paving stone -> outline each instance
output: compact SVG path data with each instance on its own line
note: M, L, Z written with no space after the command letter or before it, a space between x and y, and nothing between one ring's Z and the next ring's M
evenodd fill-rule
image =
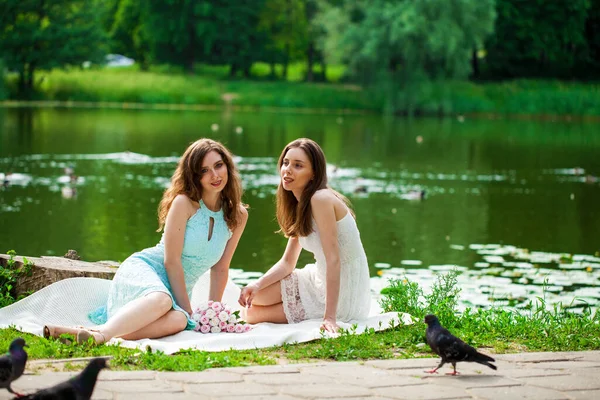
M592 380L585 377L578 377L574 375L570 375L566 376L538 377L529 377L521 378L520 381L524 382L528 385L554 389L562 391L567 391L600 389L600 379Z
M416 385L380 388L372 389L372 393L380 396L399 399L416 400L434 400L455 399L472 398L465 389L454 387L450 387L433 384Z
M393 400L389 398L388 398L372 396L369 396L365 397L351 397L331 398L317 398L313 400Z
M269 395L247 396L243 396L242 399L245 400L300 400L300 398L281 394L274 394L273 395ZM219 397L218 400L241 400L239 396L233 396L231 397Z
M172 382L199 383L222 383L243 382L243 375L225 371L206 370L201 372L161 372L156 375L156 379L165 380Z
M297 365L292 365L289 364L285 365L278 365L262 366L250 367L238 368L226 368L218 369L221 371L237 373L242 374L267 374L290 373L299 372L301 366Z
M584 356L584 352L535 352L531 353L521 353L497 355L493 356L495 359L512 362L528 362L526 363L537 362L562 361L577 360L581 360Z
M391 360L373 360L365 362L365 365L383 369L409 369L420 368L431 369L439 364L439 358L424 358L420 359L413 359Z
M443 386L452 386L467 389L476 387L481 388L505 387L512 386L520 386L524 384L517 380L508 378L498 375L461 375L455 376L435 375L426 378L427 383L432 383Z
M586 361L572 360L574 361L565 361L547 362L533 363L527 364L527 368L550 369L556 369L560 370L571 369L600 368L600 363L596 362Z
M325 366L318 368L302 369L303 373L309 373L316 376L328 377L338 383L346 383L370 388L374 387L397 386L407 384L418 384L419 378L398 375L393 371L376 368L369 366L357 364L352 364L340 363L334 366Z
M122 394L127 393L154 393L159 392L172 393L183 392L182 384L163 381L147 381L143 380L137 381L133 380L128 382L120 381L101 381L97 382L96 387L100 389Z
M132 380L152 380L156 379L157 371L103 371L99 374L98 379L100 381L109 381Z
M287 385L279 388L281 393L304 398L340 398L370 396L371 392L367 388L345 384L339 384L334 383L330 384L298 385Z
M268 385L262 385L254 383L245 383L238 383L188 384L184 385L185 392L213 397L240 396L246 398L247 396L258 395L264 395L277 394L279 389Z
M513 366L499 370L498 374L513 378L533 377L554 376L569 375L569 372L564 370L534 368L530 368L525 364L521 364L524 365L520 368L516 368Z
M562 392L544 388L527 386L514 386L510 387L498 387L491 390L488 388L473 388L467 391L479 399L492 400L504 400L508 399L513 400L536 399L553 400L567 400L570 398Z
M268 374L252 374L244 375L246 382L250 382L269 385L296 385L305 384L309 385L314 384L323 384L334 383L334 379L332 377L325 375L320 375L304 373L292 373L288 374L276 374L272 375Z
M563 392L568 395L570 399L577 400L596 400L600 399L600 390L584 390L580 391L569 391Z
M115 396L115 400L196 400L211 399L207 396L202 396L197 394L177 393L171 393L167 394L163 393L141 393L137 394L131 393L127 393L123 394L118 394Z
M112 400L114 397L112 392L106 391L96 388L95 388L93 393L92 400Z

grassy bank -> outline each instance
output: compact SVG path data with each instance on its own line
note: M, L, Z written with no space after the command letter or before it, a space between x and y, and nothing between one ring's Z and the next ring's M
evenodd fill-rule
M128 370L152 370L189 371L220 367L276 364L284 360L288 362L305 362L323 360L347 361L355 360L430 357L434 356L425 345L425 325L421 322L425 313L434 313L439 316L442 324L469 343L491 353L505 353L531 351L568 351L600 349L600 316L596 313L573 314L559 307L548 309L542 299L532 302L528 310L519 313L508 308L494 307L484 310L468 310L459 314L456 309L460 293L454 271L445 275L440 275L431 292L425 295L418 284L404 280L393 281L385 291L382 304L387 311L405 311L414 316L415 324L380 332L370 331L360 335L345 333L338 338L317 340L313 342L254 350L217 352L185 351L169 356L159 353L143 352L106 345L96 347L88 345L67 344L19 332L13 328L0 330L0 348L7 348L11 340L18 336L23 336L30 346L28 350L31 359L58 359L108 355L115 357L111 362L113 368Z
M199 66L195 74L189 75L172 68L157 67L149 72L138 71L135 67L120 69L80 70L40 72L37 77L40 82L33 99L51 101L136 103L152 105L165 104L220 106L230 105L243 107L262 108L272 107L311 110L384 112L386 102L385 89L365 88L353 84L333 83L302 83L304 73L300 66L291 66L288 81L272 81L268 79L268 66L256 65L253 69L254 80L227 80L227 68ZM543 116L549 115L580 116L600 117L600 84L588 84L547 81L518 80L509 82L477 84L472 82L434 83L415 85L415 91L411 97L415 113L427 115L456 114L509 114ZM327 78L335 82L339 81L344 71L340 68L330 68ZM9 76L7 85L12 99L16 98L16 76ZM399 115L407 112L406 106L396 106L395 110ZM406 93L398 93L398 104L402 103Z

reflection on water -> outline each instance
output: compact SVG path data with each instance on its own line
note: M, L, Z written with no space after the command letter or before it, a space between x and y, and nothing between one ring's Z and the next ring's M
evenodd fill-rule
M341 121L335 116L296 116L292 115L98 110L0 110L0 221L0 252L12 249L24 255L60 255L73 248L87 260L110 259L120 261L133 252L158 242L156 208L181 153L191 141L205 135L224 142L236 156L250 208L250 221L231 266L245 271L239 279L267 270L282 255L286 240L275 234L274 195L277 183L276 160L285 143L304 135L319 141L327 154L330 184L352 200L375 283L383 286L388 278L405 275L427 285L436 271L459 267L466 304L483 305L494 301L515 306L541 293L545 281L551 298L560 302L578 296L593 304L600 300L597 253L600 249L600 173L598 125L514 121L392 120L379 117L345 116ZM299 265L311 262L310 254L302 253ZM478 247L476 243L498 243Z

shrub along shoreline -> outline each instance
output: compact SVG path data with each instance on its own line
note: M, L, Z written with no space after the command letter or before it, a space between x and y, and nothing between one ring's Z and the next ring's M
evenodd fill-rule
M390 108L386 95L389 89L365 88L353 84L335 83L315 83L255 80L228 80L216 74L192 75L173 72L146 72L130 69L101 69L97 70L57 70L39 74L39 84L31 102L15 102L15 77L8 77L7 87L11 101L0 103L4 106L61 107L90 107L184 109L198 110L228 107L244 110L272 110L311 113L382 113ZM406 93L401 90L396 93L396 104L392 109L394 114L407 114L410 107L415 115L450 115L515 116L542 118L579 118L597 120L600 116L600 85L557 81L515 80L516 81L477 83L465 81L414 84L411 91L409 108Z

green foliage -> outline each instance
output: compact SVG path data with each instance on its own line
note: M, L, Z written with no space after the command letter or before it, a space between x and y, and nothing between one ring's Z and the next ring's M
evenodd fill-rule
M2 59L0 57L0 100L5 100L8 96L8 92L6 87L5 78L5 65Z
M458 304L460 290L457 285L457 270L438 276L436 281L432 286L431 293L425 296L419 285L406 279L400 280L392 280L389 287L383 290L381 304L385 311L409 312L415 321L425 329L421 321L425 315L431 313L437 315L442 325L467 342L475 346L493 346L499 351L504 352L512 350L512 346L523 346L529 350L559 351L593 349L600 348L600 314L591 311L589 307L585 307L582 314L573 313L567 309L574 304L549 306L543 296L531 301L526 310L518 310L493 306L487 309L479 308L474 310L469 308L459 313Z
M19 75L19 92L24 95L33 90L35 82L34 77L36 71L68 66L80 66L85 61L100 62L104 59L106 34L101 23L102 10L97 0L60 0L49 2L42 2L30 0L4 0L3 11L0 15L0 51L8 68L13 71L17 71Z
M387 312L392 311L400 311L408 313L413 317L415 321L423 321L426 314L433 314L437 315L439 319L444 321L453 320L456 313L460 294L460 289L457 285L457 278L459 274L458 270L453 270L445 274L438 274L429 294L425 295L418 283L409 281L408 278L390 280L390 286L382 290L383 296L381 300L382 309Z
M14 258L17 253L13 250L6 252L9 257L5 266L0 265L0 308L11 304L25 296L17 297L15 291L17 280L20 275L31 276L33 263L32 263L25 257L23 257L23 261L21 267L17 267L17 262Z
M326 55L346 62L353 74L364 82L377 84L388 91L388 111L395 111L399 108L408 109L411 114L420 97L418 89L424 82L467 78L470 72L470 54L493 30L495 12L493 0L443 0L407 1L372 0L368 1L345 2L339 7L326 6L320 18L327 31L324 47Z
M518 77L575 77L581 63L587 61L589 52L587 40L595 38L586 38L586 23L591 0L555 0L551 1L539 0L524 1L518 0L497 0L497 18L494 35L490 37L486 44L487 56L483 65L485 75L491 77L507 78ZM595 1L596 11L599 4Z
M113 22L109 30L113 51L133 58L140 66L144 70L148 70L150 59L150 42L149 33L144 24L146 19L147 7L145 7L145 3L133 0L118 0Z

